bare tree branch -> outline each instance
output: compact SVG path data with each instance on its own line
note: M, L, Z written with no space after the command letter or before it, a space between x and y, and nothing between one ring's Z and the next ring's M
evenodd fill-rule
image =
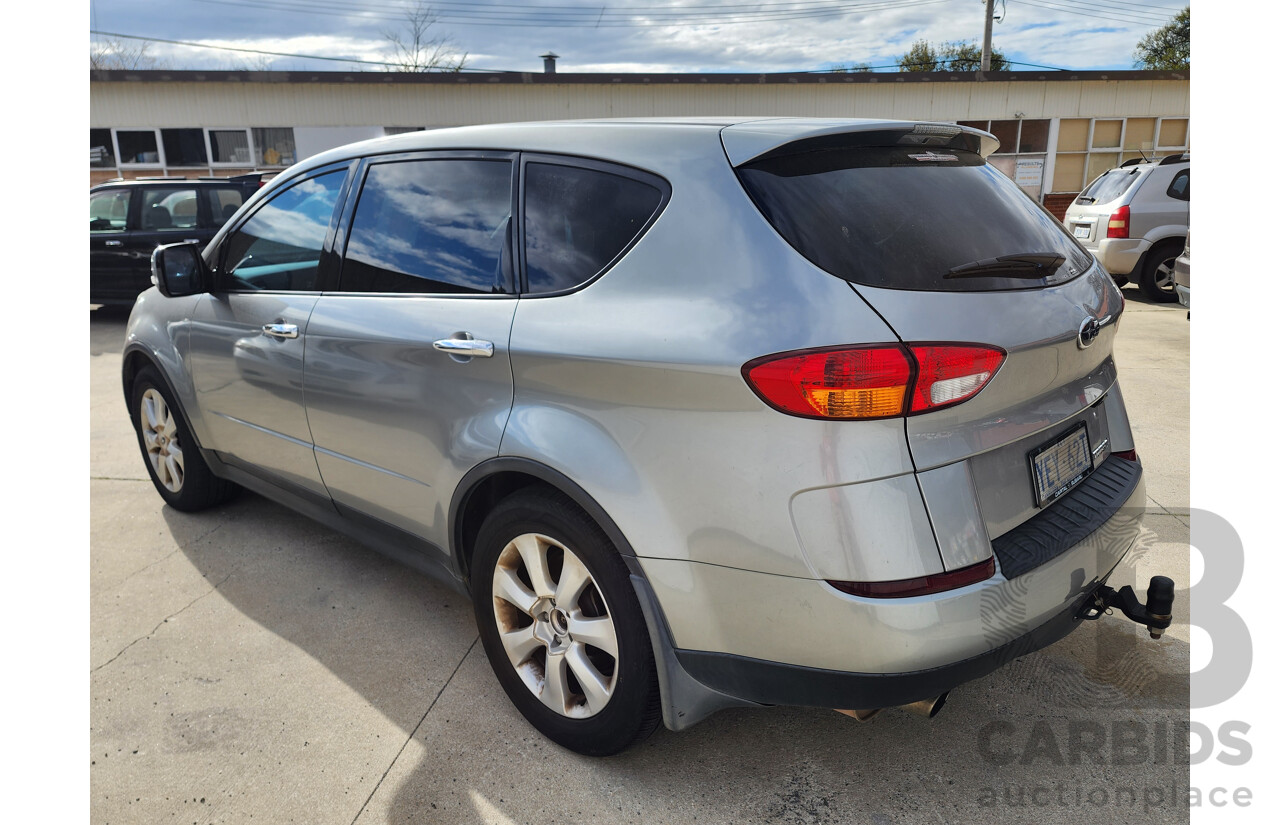
M131 45L118 38L104 38L91 42L90 63L91 70L131 70L164 69L169 68L168 61L158 59L148 54L151 44L145 41Z
M438 18L433 9L422 0L418 0L416 6L405 12L405 29L399 32L385 31L384 36L393 46L393 54L389 61L395 64L388 71L420 72L437 71L458 71L465 67L468 55L460 52L454 47L452 37L447 35L431 36L431 31L437 24Z

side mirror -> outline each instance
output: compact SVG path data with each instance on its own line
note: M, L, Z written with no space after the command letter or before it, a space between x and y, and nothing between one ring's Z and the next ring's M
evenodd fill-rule
M177 297L196 294L207 291L209 279L209 271L200 253L198 243L177 243L157 247L152 254L152 283L157 286L162 295L169 297Z

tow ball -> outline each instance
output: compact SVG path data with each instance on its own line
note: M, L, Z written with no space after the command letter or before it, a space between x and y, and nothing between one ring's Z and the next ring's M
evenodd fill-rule
M1153 576L1148 584L1146 605L1140 602L1132 587L1127 585L1117 590L1104 585L1094 592L1092 601L1087 603L1082 616L1084 620L1095 620L1109 612L1111 607L1118 607L1125 616L1134 622L1146 626L1152 639L1159 639L1171 623L1172 606L1174 599L1174 582L1166 576Z

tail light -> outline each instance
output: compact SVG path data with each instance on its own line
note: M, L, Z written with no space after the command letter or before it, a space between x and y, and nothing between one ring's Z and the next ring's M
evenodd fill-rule
M1121 451L1116 451L1111 455L1130 461L1134 462L1138 461L1138 456L1136 450L1132 449L1131 450Z
M1114 238L1127 239L1129 235L1130 210L1129 206L1123 205L1113 212L1108 221L1106 238Z
M875 419L917 414L961 403L977 394L989 381L1005 358L1005 351L977 344L916 344L828 348L766 356L747 363L742 369L745 380L761 399L775 409L796 416L821 419Z
M903 580L868 582L826 581L834 588L850 595L875 598L903 598L949 591L991 578L996 574L995 558L993 557L982 562L952 571Z

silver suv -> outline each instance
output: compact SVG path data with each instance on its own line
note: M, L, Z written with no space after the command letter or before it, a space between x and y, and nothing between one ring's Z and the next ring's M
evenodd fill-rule
M486 126L403 135L336 149L290 168L253 197L201 254L191 245L164 246L153 258L156 287L140 296L128 325L123 388L147 467L162 499L182 511L218 505L243 487L292 507L471 594L483 644L502 687L531 724L559 744L586 754L614 754L664 723L681 730L723 707L787 704L841 709L861 719L890 705L936 713L949 689L1062 637L1113 602L1157 632L1170 622L1164 584L1146 605L1104 583L1138 536L1145 487L1111 352L1123 301L1111 279L1061 225L984 160L996 139L969 128L916 122L707 119Z
M1148 298L1161 303L1177 301L1174 280L1174 263L1185 244L1189 223L1190 165L1189 152L1146 162L1130 161L1099 176L1076 199L1065 213L1064 223L1077 239L1096 256L1121 286L1134 279Z

